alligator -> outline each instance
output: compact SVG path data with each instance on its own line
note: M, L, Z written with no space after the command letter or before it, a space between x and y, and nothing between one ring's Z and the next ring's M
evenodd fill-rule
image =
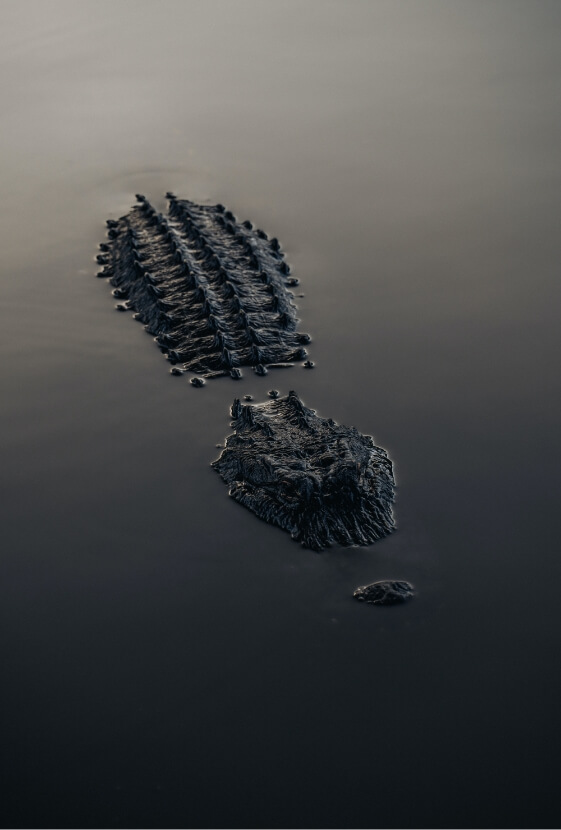
M291 288L299 282L292 276L278 241L246 221L240 223L223 205L202 205L168 194L169 206L167 215L158 212L144 195L137 194L138 204L118 220L107 220L108 241L101 244L97 260L103 267L97 276L109 278L115 297L122 300L116 307L119 311L132 310L158 344L172 365L172 374L195 373L190 382L195 386L202 386L206 378L228 375L236 379L241 377L241 367L252 367L257 374L264 375L270 367L291 366L307 357L305 346L311 340L310 335L296 331L298 321ZM312 361L304 361L306 369L313 366Z
M259 375L265 375L270 367L285 367L302 360L305 368L314 367L304 348L311 336L297 331L296 308L289 288L297 285L278 242L248 221L240 222L222 205L202 205L166 193L170 205L166 216L156 210L144 195L137 194L137 203L123 218L107 220L108 241L101 244L97 260L103 267L97 276L109 278L119 311L132 310L171 361L173 374L193 373L192 386L202 386L208 378L224 375L241 378L241 367L250 366ZM277 390L270 390L267 403L243 405L237 397L231 409L235 433L229 436L220 457L211 464L229 486L230 496L263 519L282 528L305 547L320 551L331 544L368 545L390 533L395 527L392 511L394 484L392 465L385 451L353 427L341 426L306 407L294 391L281 398Z
M261 518L286 530L305 547L319 551L332 544L351 545L367 545L389 534L395 527L392 511L394 484L392 464L385 450L375 445L371 437L363 435L355 428L338 425L331 419L324 419L305 406L295 392L291 391L285 398L274 395L265 404L245 405L235 398L231 411L235 433L229 436L221 455L212 465L230 487L229 495Z

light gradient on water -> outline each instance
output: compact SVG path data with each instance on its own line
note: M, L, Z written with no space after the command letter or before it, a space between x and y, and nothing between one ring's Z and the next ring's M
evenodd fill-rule
M114 2L3 1L0 11L2 199L0 203L2 384L0 434L2 453L2 703L6 826L272 826L555 826L559 681L558 548L559 352L559 4L555 2L358 1ZM167 189L189 199L219 201L279 237L304 296L297 301L316 369L211 383L200 391L172 376L154 343L129 316L114 313L109 287L93 277L105 219L125 213L139 190L161 205ZM260 401L271 387L295 391L321 415L356 427L390 452L397 473L397 533L370 548L309 553L234 503L210 465L229 429L228 407L235 395L251 393ZM356 586L387 578L411 581L418 595L400 609L371 608L352 599Z

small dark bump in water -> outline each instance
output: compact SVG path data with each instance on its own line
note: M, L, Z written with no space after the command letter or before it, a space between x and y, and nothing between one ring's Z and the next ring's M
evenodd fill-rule
M169 200L174 201L176 198L175 194L173 192L169 191L167 191L165 195L165 197Z
M205 382L203 378L198 377L194 377L190 379L190 383L195 387L199 388L205 385Z
M273 389L268 392L269 397L276 399L279 397L279 393L277 390Z
M303 367L307 369L311 369L314 368L315 364L314 362L310 360L306 360L303 364Z
M371 604L385 606L400 604L409 600L414 596L414 589L412 585L406 581L384 580L357 588L352 596L359 601Z
M253 400L253 396L249 394L245 395L244 396L244 400L249 401Z
M110 249L109 245L106 243L100 243L99 245L99 249L103 252L108 252Z
M290 287L295 287L299 285L299 280L296 278L291 278L286 281L286 284Z
M170 375L171 374L175 376L179 376L183 375L184 371L176 366L173 366L170 371Z
M301 333L298 335L298 339L299 343L304 344L309 344L311 341L311 336L307 333Z
M117 228L118 224L117 220L109 219L107 221L106 219L106 224L109 229L113 229Z
M260 376L264 376L268 374L268 371L266 367L261 364L257 364L254 368L254 372L258 375Z
M146 201L146 197L142 194L137 193L135 196L137 200L137 201L141 203Z
M253 229L253 224L248 220L247 220L242 223L242 224L246 229L251 230Z
M124 312L129 310L126 304L122 303L120 303L115 306L115 308L120 312Z
M237 367L232 367L230 370L230 375L233 379L238 380L242 378L242 370Z

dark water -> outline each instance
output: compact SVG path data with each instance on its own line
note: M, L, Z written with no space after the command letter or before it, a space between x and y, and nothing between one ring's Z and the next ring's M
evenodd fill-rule
M561 415L559 387L560 43L561 6L555 1L289 2L93 2L4 0L0 8L1 111L2 393L0 404L2 459L2 821L6 827L558 827L560 513L558 480ZM137 189L158 200L168 188L195 200L221 201L279 237L306 296L299 300L302 329L313 333L314 372L295 368L268 378L216 381L200 391L169 375L165 361L138 324L118 313L93 261L105 218L125 213ZM227 409L235 393L263 396L270 387L295 390L321 414L370 433L393 456L398 479L397 534L370 548L310 553L232 502L209 464L228 430ZM419 598L396 610L365 607L351 599L355 586L386 577L413 581Z

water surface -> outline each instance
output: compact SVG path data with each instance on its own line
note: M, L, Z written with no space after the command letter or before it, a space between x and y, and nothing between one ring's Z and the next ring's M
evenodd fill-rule
M3 1L0 14L3 197L0 204L2 381L0 441L2 452L2 743L4 824L16 827L380 827L558 826L557 771L560 677L558 453L561 434L558 385L560 160L559 78L561 9L557 3L374 0L370 2L143 2ZM312 332L313 373L296 368L264 378L215 381L199 391L168 374L168 366L140 325L115 312L107 283L95 279L94 257L108 217L120 217L140 190L161 205L167 189L194 200L219 201L279 237L305 296L298 299L302 330ZM228 430L228 408L235 394L262 396L273 386L284 394L293 387L320 414L357 427L390 451L398 477L397 533L369 548L310 553L227 498L226 488L209 466ZM365 607L351 599L356 586L382 578L409 579L418 589L418 599L396 610Z

